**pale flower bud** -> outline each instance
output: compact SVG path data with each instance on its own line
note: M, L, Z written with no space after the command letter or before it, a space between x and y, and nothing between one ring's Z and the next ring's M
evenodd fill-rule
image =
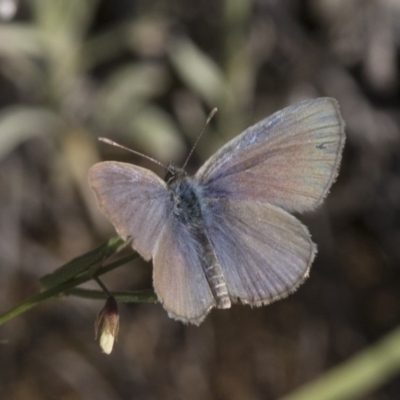
M101 311L99 312L95 322L95 340L100 334L99 344L104 353L109 354L111 353L113 346L118 334L119 326L119 318L117 302L113 296L109 296L106 301L105 305Z

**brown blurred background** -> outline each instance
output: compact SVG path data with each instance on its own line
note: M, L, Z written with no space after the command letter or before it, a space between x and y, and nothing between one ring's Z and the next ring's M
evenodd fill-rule
M133 304L120 305L121 323L119 341L110 357L102 354L93 337L93 322L104 302L70 297L42 305L0 327L0 398L8 400L79 399L113 400L122 399L276 399L317 378L379 340L398 325L400 317L400 107L399 74L400 2L392 0L259 0L191 1L101 0L0 0L0 313L40 291L38 279L74 257L86 252L115 233L97 209L87 183L88 167L102 159L126 161L145 166L162 175L163 171L144 159L97 142L97 136L105 136L166 163L172 160L181 166L213 106L220 109L192 156L188 169L194 172L215 150L246 127L285 106L309 98L328 96L338 98L347 127L347 140L340 175L323 207L300 218L309 226L319 251L308 281L290 298L260 309L236 305L228 311L212 311L201 327L185 326L170 319L160 305ZM151 287L151 265L138 260L103 277L110 290L131 290ZM362 399L400 399L400 379L394 378Z

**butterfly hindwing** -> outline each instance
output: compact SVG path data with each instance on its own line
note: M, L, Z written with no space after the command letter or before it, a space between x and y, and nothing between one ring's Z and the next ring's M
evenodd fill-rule
M186 322L199 324L215 304L215 300L212 294L203 269L201 256L203 252L201 245L191 233L189 227L183 224L172 214L166 223L154 250L153 263L153 279L154 287L159 299L171 317Z
M207 220L207 232L213 247L217 259L221 267L231 301L239 300L243 303L259 306L286 296L295 290L306 278L315 255L316 249L305 226L294 217L278 207L265 203L257 203L249 201L221 200L209 200L209 210L210 216Z

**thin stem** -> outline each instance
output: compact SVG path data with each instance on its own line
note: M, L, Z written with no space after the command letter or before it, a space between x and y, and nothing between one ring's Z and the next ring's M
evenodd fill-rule
M124 303L134 303L138 302L149 303L153 303L157 302L157 298L153 290L126 291L112 292L112 296L119 302ZM80 288L76 288L71 290L66 293L68 295L74 296L86 299L106 300L108 296L105 292L97 290L85 289Z
M94 279L98 284L100 287L109 297L112 296L112 295L108 289L105 285L101 280L99 277L94 277Z

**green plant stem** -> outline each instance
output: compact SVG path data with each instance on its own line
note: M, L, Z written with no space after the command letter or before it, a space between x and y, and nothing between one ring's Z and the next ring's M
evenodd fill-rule
M50 299L59 298L64 294L76 287L108 272L124 264L137 258L137 253L123 258L107 265L97 270L95 274L84 274L76 278L46 290L33 296L22 303L0 315L0 326L6 322L27 311L45 301Z
M157 298L153 290L139 290L137 291L130 291L112 292L112 296L119 302L124 303L141 302L152 303L157 302ZM75 296L87 299L105 300L108 296L104 291L87 289L75 288L65 293L68 295Z
M101 280L99 277L94 277L94 279L98 284L103 291L108 297L112 296L112 295L106 286Z

